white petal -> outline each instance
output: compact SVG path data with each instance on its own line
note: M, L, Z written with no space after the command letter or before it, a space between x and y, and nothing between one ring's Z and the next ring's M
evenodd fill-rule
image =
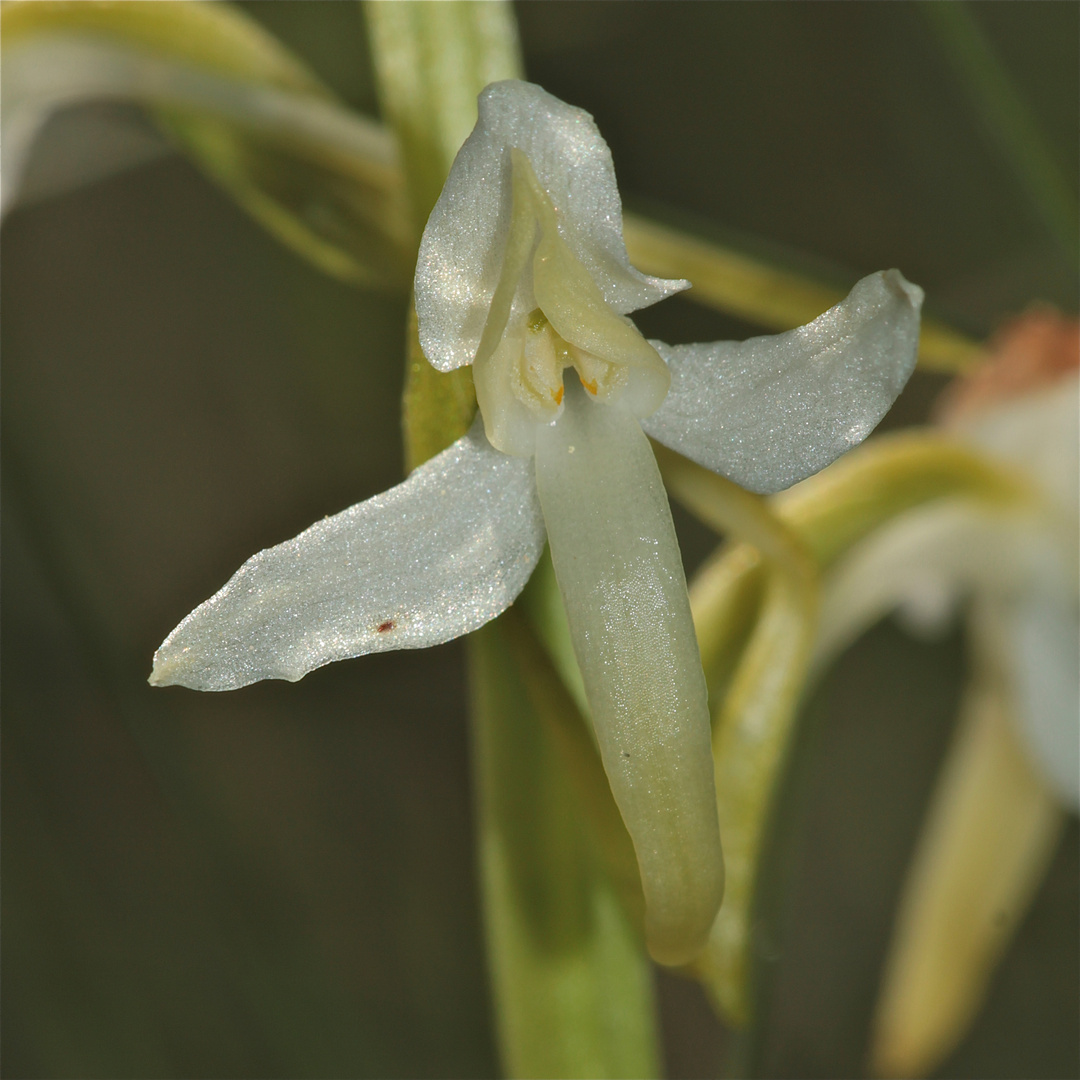
M1080 505L1080 390L1077 374L1070 374L1048 387L1017 397L991 408L961 416L952 426L995 456L1024 469L1061 508L1075 531Z
M1061 799L1075 811L1080 809L1080 623L1075 596L1064 581L1063 587L1055 593L1028 594L1016 605L1008 621L1008 631L1012 639L1011 664L1018 717L1029 751Z
M378 651L432 646L477 629L506 609L523 588L542 553L544 534L530 461L493 451L477 423L472 431L389 491L320 521L295 538L251 557L221 590L180 623L154 656L153 684L179 684L202 690L228 690L270 677L293 681L329 662Z
M421 344L429 361L443 372L473 362L500 274L511 209L511 147L527 155L539 180L557 208L560 234L600 289L607 303L619 313L634 311L688 287L686 281L669 281L642 275L630 266L622 234L622 212L610 152L589 113L565 104L534 84L509 80L489 85L478 98L479 122L456 157L445 186L425 228L418 259L415 289Z
M948 500L908 512L861 542L825 577L814 666L819 671L887 612L934 589L955 602L973 597L984 640L995 642L995 668L1007 673L1012 704L1031 756L1063 801L1075 808L1080 802L1080 613L1068 556L1043 517L1028 513L987 508L964 500Z
M686 963L702 949L722 896L723 870L714 784L707 694L668 502L653 455L636 419L617 404L594 404L572 376L566 379L565 411L558 422L537 430L536 475L552 556L602 756L611 786L636 850L646 902L646 939L653 958L668 964Z
M672 386L660 409L641 424L651 437L753 491L771 494L817 472L866 437L886 413L914 370L923 290L905 281L896 269L871 275L857 283L846 299L804 327L778 335L753 338L743 342L716 342L672 347L653 342L672 370Z
M941 610L975 592L998 597L1010 597L1035 588L1048 568L1060 562L1043 520L1032 515L982 507L965 500L946 500L907 512L861 541L824 579L814 666L820 670L883 616L912 600L917 607L928 593L939 593Z

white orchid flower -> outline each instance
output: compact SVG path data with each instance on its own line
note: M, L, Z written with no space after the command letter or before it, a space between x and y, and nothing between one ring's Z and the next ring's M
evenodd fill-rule
M949 621L962 602L973 601L979 643L994 653L990 665L1006 677L1020 734L1031 757L1065 806L1080 810L1080 607L1077 554L1080 538L1080 462L1076 446L1080 437L1080 388L1077 381L1075 327L1055 315L1033 315L1002 334L1009 343L1002 361L988 363L950 412L946 428L1014 471L1033 493L1027 506L999 508L961 499L942 500L908 512L861 543L828 577L823 598L818 650L819 667L886 613L896 608L912 628L934 633ZM1021 371L1033 386L1009 387L1010 371L1024 362L1024 338L1043 333L1065 340L1066 367L1046 373ZM1005 383L987 403L984 384Z
M938 499L900 515L855 546L825 577L817 658L821 666L864 630L895 608L913 630L934 634L965 611L970 669L956 725L904 884L872 1028L871 1072L879 1077L930 1075L964 1035L982 1002L996 965L1032 900L1056 847L1064 814L1080 810L1080 602L1077 559L1080 531L1080 335L1075 320L1036 310L1009 323L996 335L984 363L949 388L942 422L951 435L981 452L1013 482L1017 494L1005 501L954 496Z
M674 347L646 341L625 315L688 287L688 282L649 278L630 267L623 239L621 205L609 150L589 115L523 81L491 84L480 96L478 124L459 152L423 236L414 287L421 343L428 360L441 372L472 364L481 416L470 432L391 490L317 523L294 539L257 554L216 594L183 620L156 652L152 683L228 690L265 678L296 679L330 661L388 649L427 647L475 630L507 608L524 587L548 540L603 761L637 854L646 902L646 937L651 954L662 963L681 964L700 952L719 906L723 883L706 691L670 509L646 434L759 493L778 490L818 470L865 437L889 408L914 368L922 291L891 270L862 279L844 301L805 327L775 337Z
M1076 324L1061 319L1058 334L1071 343L1070 369L1055 373L1016 399L983 409L975 408L951 419L950 427L991 455L1026 473L1042 498L1041 512L1031 523L1032 534L1022 548L1011 551L1012 561L999 560L997 581L975 583L987 593L982 617L999 625L1002 667L1012 683L1021 735L1031 756L1064 806L1080 811L1080 533L1080 389L1076 367Z

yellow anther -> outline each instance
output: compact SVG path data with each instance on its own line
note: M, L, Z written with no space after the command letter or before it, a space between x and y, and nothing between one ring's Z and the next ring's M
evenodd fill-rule
M564 394L564 388L561 384L557 389L558 390L552 392L552 398L554 399L556 406L561 405Z

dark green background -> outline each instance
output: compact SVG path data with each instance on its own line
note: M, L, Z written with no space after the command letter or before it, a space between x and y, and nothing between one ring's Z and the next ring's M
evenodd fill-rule
M183 159L171 156L74 193L16 211L3 230L3 1075L8 1076L483 1076L497 1073L477 912L462 644L335 664L294 685L263 684L221 697L145 686L151 652L182 615L217 588L246 556L402 478L398 407L405 300L359 292L319 275L260 231ZM518 6L528 77L594 113L611 146L626 201L841 281L894 264L927 290L929 310L980 336L1037 297L1076 311L1076 275L946 62L921 8L910 4L524 3ZM768 996L749 1060L759 1076L861 1076L867 1023L902 872L951 725L963 670L963 638L916 643L886 623L848 654L808 708L773 863ZM1023 1077L1077 1075L1077 830L1073 823L974 1030L941 1075ZM997 3L972 8L1076 191L1078 7L1075 3ZM362 25L352 3L244 4L356 107L376 110ZM720 1073L729 1041L694 984L659 977L669 1075ZM675 300L640 316L642 330L673 342L747 335L758 330ZM919 421L942 379L917 375L890 423ZM687 564L695 565L715 540L680 514Z

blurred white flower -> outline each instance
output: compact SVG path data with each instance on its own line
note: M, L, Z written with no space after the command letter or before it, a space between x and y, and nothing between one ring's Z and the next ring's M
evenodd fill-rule
M956 382L944 399L939 418L945 428L1021 475L1033 494L1027 507L989 507L967 499L942 500L908 513L867 539L829 576L824 593L818 659L822 663L888 611L897 609L910 627L933 633L948 623L960 603L970 601L972 617L980 623L975 638L994 653L992 665L1006 674L1014 712L1031 755L1066 806L1080 808L1080 606L1077 559L1080 542L1080 467L1078 461L1080 410L1077 370L1080 335L1076 324L1047 312L1035 312L1011 323L991 346L996 358L967 380Z
M955 381L943 399L940 420L945 428L1014 473L1026 496L1005 507L965 498L943 499L906 514L865 541L830 575L824 591L819 663L893 607L922 632L938 631L961 605L967 614L970 673L952 743L946 757L903 891L874 1024L869 1065L876 1076L927 1076L960 1040L980 1005L994 968L1034 895L1055 847L1064 811L1080 806L1080 604L1076 558L1080 541L1080 385L1080 325L1049 312L1032 312L1010 323L990 344L990 358L969 378Z

